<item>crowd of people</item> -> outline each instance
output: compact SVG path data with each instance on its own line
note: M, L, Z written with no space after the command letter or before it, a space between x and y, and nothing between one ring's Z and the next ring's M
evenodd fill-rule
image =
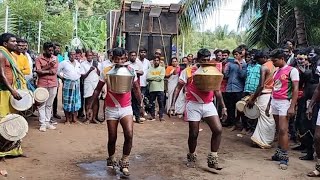
M57 106L59 86L62 85L62 101L66 124L75 123L102 123L106 121L108 129L108 153L107 166L119 166L124 175L129 175L129 156L132 148L133 128L133 123L142 124L146 121L167 121L165 114L169 117L175 116L182 118L189 123L188 153L187 158L189 167L195 167L197 158L196 149L200 120L206 121L212 132L211 147L207 159L208 167L218 170L222 169L218 162L218 151L221 139L222 127L227 127L232 131L240 130L243 134L251 136L251 140L256 146L264 149L273 147L274 141L278 141L278 146L271 160L279 161L280 169L287 170L289 159L288 153L290 140L298 144L293 150L299 150L306 153L300 160L314 160L314 150L320 160L320 118L318 117L320 93L319 77L320 73L320 49L312 47L296 49L293 40L286 40L280 48L273 50L248 49L244 44L231 51L217 49L212 53L207 49L200 49L194 58L193 53L181 59L174 57L167 64L160 48L155 51L152 60L147 59L148 50L142 48L137 51L127 51L121 47L108 50L104 56L100 57L98 53L88 50L72 49L62 54L59 43L47 42L43 44L43 53L37 56L28 50L28 42L9 33L5 33L0 36L0 117L16 112L10 105L10 95L18 100L22 98L16 89L32 89L39 87L47 89L50 97L43 103L36 104L39 115L39 130L43 132L56 129L57 119L61 119ZM202 91L198 89L194 82L193 76L200 66L205 63L213 64L224 76L219 90L211 91ZM113 70L122 66L126 67L133 76L131 91L119 94L111 91L106 82L107 74ZM245 98L247 108L257 106L261 115L256 119L251 119L237 109L236 104ZM119 122L123 129L124 135L124 142L123 155L118 163L114 155L116 149L117 129ZM21 146L8 152L0 152L1 158L7 155L22 156L22 150ZM316 169L307 175L311 176L320 176L320 161L316 162ZM104 99L104 119L99 119L100 99Z

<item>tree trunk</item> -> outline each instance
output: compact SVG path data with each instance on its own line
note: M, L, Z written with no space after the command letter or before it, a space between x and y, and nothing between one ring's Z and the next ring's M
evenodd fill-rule
M308 45L307 39L307 35L305 25L305 20L304 16L300 10L298 9L300 8L295 7L294 9L296 24L296 30L298 45L297 43L298 47L307 47Z

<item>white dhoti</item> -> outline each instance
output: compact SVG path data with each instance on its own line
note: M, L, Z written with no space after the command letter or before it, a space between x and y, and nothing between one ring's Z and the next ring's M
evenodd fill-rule
M255 143L262 148L271 148L271 144L274 140L275 132L276 125L272 115L269 116L271 117L266 116L265 111L267 107L271 94L263 94L257 98L256 104L258 107L260 111L260 117L258 118L258 122L253 135L252 134L251 140Z
M93 95L95 88L96 88L99 81L85 81L84 84L84 92L83 97L86 98L91 97Z
M175 111L176 113L181 115L184 114L186 102L185 99L186 98L183 89L180 92L180 93L176 101L175 107Z
M174 92L179 80L179 75L171 75L169 79L168 77L168 87L167 94L166 109L167 114L171 106L172 100L172 99ZM176 101L175 108L175 112L178 114L182 114L184 113L185 105L185 95L183 91L184 90L181 90L178 97Z

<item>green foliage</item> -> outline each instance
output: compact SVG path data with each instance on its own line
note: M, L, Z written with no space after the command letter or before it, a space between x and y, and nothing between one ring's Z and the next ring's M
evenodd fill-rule
M114 9L118 9L120 8L121 0L95 0L93 3L93 12L99 14L104 14L109 13L107 12Z
M38 21L43 20L47 13L46 10L45 0L15 0L13 1L8 1L8 5L9 5L10 9L15 14L22 18L22 20L27 22L29 20L34 21Z
M106 21L102 18L92 16L88 18L84 18L79 20L78 29L78 36L81 40L84 47L84 48L89 49L101 51L103 50L105 45L106 39Z
M227 49L232 50L238 46L239 44L244 43L244 35L240 33L241 34L238 34L232 31L231 32L228 30L228 26L222 26L224 27L218 26L215 31L198 32L194 31L190 31L185 37L185 54L193 53L194 54L201 48L207 48L212 50L215 49ZM179 41L180 45L182 44L182 40L183 38L181 34L179 37Z
M71 13L68 11L64 11L57 15L47 15L43 22L42 31L42 42L51 41L60 43L61 45L65 45L69 44L72 38L73 26Z

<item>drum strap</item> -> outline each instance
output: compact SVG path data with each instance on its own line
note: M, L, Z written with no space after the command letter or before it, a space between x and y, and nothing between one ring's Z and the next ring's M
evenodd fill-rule
M121 106L118 100L110 93L109 94L109 95L111 99L115 105L117 107L121 107Z
M27 81L27 85L28 89L32 91L33 93L35 91L35 87L29 82L31 81Z
M0 46L0 51L6 58L10 64L13 70L13 75L14 73L15 80L17 83L17 88L20 89L22 88L21 81L22 80L26 81L24 77L24 76L19 69L19 67L18 69L14 60L14 58L6 48L2 46Z

